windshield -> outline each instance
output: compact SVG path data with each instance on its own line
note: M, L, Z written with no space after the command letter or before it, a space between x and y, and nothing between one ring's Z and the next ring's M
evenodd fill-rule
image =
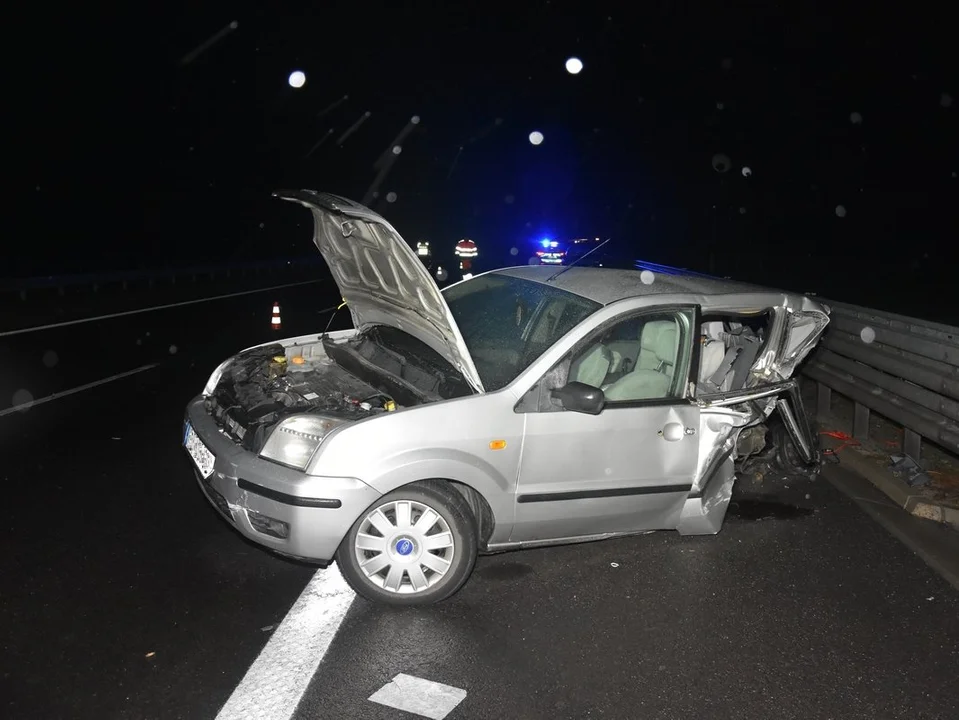
M461 333L486 390L495 391L507 385L566 333L599 308L600 304L546 284L524 280L499 274L481 276L449 287L443 294Z

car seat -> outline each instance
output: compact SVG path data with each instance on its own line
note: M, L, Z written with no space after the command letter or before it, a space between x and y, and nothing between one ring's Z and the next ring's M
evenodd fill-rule
M603 389L607 399L612 401L649 399L667 397L672 382L679 345L679 336L677 322L671 321L652 321L645 324L641 336L641 346L635 369Z

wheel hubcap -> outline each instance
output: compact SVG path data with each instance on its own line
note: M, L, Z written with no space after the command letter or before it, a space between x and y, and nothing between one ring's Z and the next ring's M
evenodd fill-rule
M439 512L425 503L408 500L397 500L382 505L369 512L361 524L354 543L354 552L357 563L369 582L387 591L406 594L421 592L437 584L446 574L452 564L456 549L449 524Z

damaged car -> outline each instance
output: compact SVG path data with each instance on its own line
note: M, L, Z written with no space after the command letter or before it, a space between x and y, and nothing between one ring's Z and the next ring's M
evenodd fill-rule
M466 582L480 553L595 540L658 530L711 535L721 529L741 460L763 449L769 416L777 409L795 462L814 468L820 457L793 374L828 324L828 308L802 295L678 272L657 274L651 283L637 271L594 267L522 266L488 272L440 290L410 247L387 221L366 207L337 196L299 189L274 194L311 212L316 243L352 316L353 329L292 338L247 349L222 363L187 409L182 436L202 492L230 524L246 537L276 552L326 566L334 560L356 593L374 601L402 605L429 604L451 596Z

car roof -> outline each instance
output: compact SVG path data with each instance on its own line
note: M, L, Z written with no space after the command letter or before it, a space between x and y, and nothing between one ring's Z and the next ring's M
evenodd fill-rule
M563 267L534 265L504 268L492 272L543 283L560 270L564 270L549 285L587 298L604 305L626 298L664 294L718 295L748 293L757 293L783 296L785 291L725 279L689 274L670 268L668 272L654 272L652 283L647 284L642 281L642 272L653 272L649 271L595 267Z

